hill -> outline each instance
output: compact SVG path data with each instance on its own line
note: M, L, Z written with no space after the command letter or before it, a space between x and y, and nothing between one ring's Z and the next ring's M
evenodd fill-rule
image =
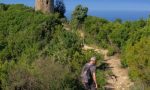
M150 81L150 57L149 59L150 51L150 19L145 20L131 21L123 22L119 19L113 22L100 18L85 15L81 12L77 13L80 18L76 17L70 21L66 21L65 25L69 27L68 31L64 26L64 23L58 14L44 14L40 12L36 12L31 8L20 4L10 5L0 4L0 89L5 90L23 90L21 89L30 90L44 90L42 89L51 90L83 90L80 81L79 83L80 72L83 65L88 61L91 56L96 56L98 61L97 67L104 65L103 55L92 50L88 50L86 51L82 50L83 45L87 44L96 47L108 49L108 56L115 55L116 53L120 55L123 68L128 68L130 78L133 82L137 83L135 87L131 87L134 89L141 88L149 89ZM106 74L111 75L113 72L105 70L105 66L97 70L97 82L101 85L100 89L104 89L104 85L106 84ZM84 37L80 37L80 33L78 33L83 31ZM87 12L88 8L83 8L83 12ZM79 15L80 13L85 16L83 18Z
M46 14L39 12L35 12L32 8L19 4L13 5L9 5L1 4L0 7L0 88L3 90L14 90L18 89L33 90L44 90L42 89L51 90L77 90L79 88L82 90L82 88L78 80L82 66L82 65L86 63L91 56L96 55L94 51L83 52L81 45L81 40L76 32L69 32L64 29L62 23L59 18L57 14L52 15ZM103 72L99 82L104 83ZM101 61L101 56L96 57ZM98 73L101 74L100 70Z

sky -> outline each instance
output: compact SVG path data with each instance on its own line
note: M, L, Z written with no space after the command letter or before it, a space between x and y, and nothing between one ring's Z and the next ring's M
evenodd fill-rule
M68 11L72 11L75 7L76 6L79 4L83 4L81 5L86 6L89 8L89 11L150 11L150 0L64 0L67 10ZM33 7L34 5L34 0L0 0L0 2L9 4L12 3L10 4L14 3L13 4L17 3L21 3L26 5L31 6Z
M105 18L109 20L115 20L117 18L121 18L123 20L136 20L140 18L147 18L150 13L150 0L63 0L65 4L66 8L66 13L65 15L69 18L71 18L71 14L73 10L74 10L77 5L82 4L80 5L88 7L88 15L97 16L97 17L101 17ZM28 6L34 7L34 4L35 0L0 0L0 3L11 4L15 4L19 3L24 4Z

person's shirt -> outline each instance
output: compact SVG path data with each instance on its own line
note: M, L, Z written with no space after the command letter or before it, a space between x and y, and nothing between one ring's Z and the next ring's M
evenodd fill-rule
M91 74L96 73L96 65L91 65L90 69L91 73Z
M82 72L83 78L82 77L83 81L88 82L93 82L93 79L92 74L96 72L96 65L91 64L87 63L86 63L83 68ZM85 76L85 71L87 71L86 74Z

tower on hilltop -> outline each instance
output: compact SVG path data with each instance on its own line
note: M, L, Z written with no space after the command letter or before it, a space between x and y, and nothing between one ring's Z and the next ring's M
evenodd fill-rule
M54 11L54 0L35 0L35 10L38 11L42 11L44 13L53 13Z

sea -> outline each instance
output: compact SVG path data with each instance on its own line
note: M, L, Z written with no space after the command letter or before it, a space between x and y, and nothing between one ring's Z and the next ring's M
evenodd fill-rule
M148 19L150 16L150 11L91 11L87 13L89 14L87 15L99 17L102 18L104 18L110 21L113 21L117 19L121 19L123 21L133 21L141 19ZM73 11L66 11L66 13L65 14L69 21L71 18L71 16Z
M146 19L148 18L150 14L150 10L146 11L137 11L139 10L135 11L129 10L128 11L126 10L120 11L122 10L118 11L120 10L112 10L114 11L108 10L107 11L101 10L96 11L90 10L89 9L88 15L94 16L107 19L107 20L114 21L114 20L119 18L123 20L121 21L132 21L142 19ZM30 0L30 2L26 2L26 0L2 0L2 2L0 2L1 3L11 4L22 3L29 6L34 7L34 0ZM67 10L65 14L69 21L71 18L71 17L73 10L71 9L69 10Z

